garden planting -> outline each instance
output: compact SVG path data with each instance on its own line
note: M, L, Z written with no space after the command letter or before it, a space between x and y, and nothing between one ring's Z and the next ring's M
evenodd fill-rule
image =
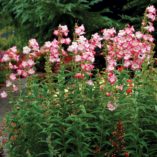
M7 149L10 157L157 157L157 71L154 67L155 62L154 55L154 46L155 48L154 38L151 34L155 29L153 25L156 18L156 10L154 6L150 6L146 8L141 26L141 31L136 31L133 26L127 25L124 29L117 31L113 28L107 29L103 29L99 32L94 34L89 38L85 37L85 30L84 25L75 25L74 32L70 31L66 25L60 25L52 32L55 37L52 41L48 41L40 47L36 39L30 39L27 46L24 46L22 52L18 51L16 46L12 47L6 51L1 58L0 62L8 66L10 73L7 78L6 85L10 92L3 90L0 94L1 99L9 98L13 107L12 111L7 114L3 122L5 127L2 142ZM36 63L41 57L45 59L44 67L46 71L41 79L36 71ZM95 56L99 54L105 59L106 67L100 71L95 65ZM25 90L20 91L14 82L23 79L24 77L27 81ZM11 92L19 92L19 96L15 100Z

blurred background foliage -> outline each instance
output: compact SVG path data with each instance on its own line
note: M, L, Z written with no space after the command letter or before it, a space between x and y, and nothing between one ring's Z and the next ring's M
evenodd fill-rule
M19 46L26 42L30 38L37 38L40 43L43 43L43 41L48 40L52 38L52 31L60 24L67 24L71 30L73 28L75 23L84 24L87 31L87 35L100 30L105 27L115 27L119 29L123 28L128 23L135 26L135 28L139 29L145 8L149 5L153 5L157 6L157 0L138 1L140 0L112 0L108 1L104 0L21 0L0 0L0 7L1 11L0 16L1 20L0 27L0 49L5 49L10 46L15 44ZM9 32L7 29L10 25ZM4 33L5 29L7 33ZM4 38L7 38L6 42Z

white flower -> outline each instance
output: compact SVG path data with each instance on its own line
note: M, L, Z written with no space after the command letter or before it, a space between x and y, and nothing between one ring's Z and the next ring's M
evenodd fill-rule
M10 87L12 84L13 83L9 80L6 80L6 87Z
M32 51L31 50L28 46L24 46L26 47L23 47L23 54L28 54Z

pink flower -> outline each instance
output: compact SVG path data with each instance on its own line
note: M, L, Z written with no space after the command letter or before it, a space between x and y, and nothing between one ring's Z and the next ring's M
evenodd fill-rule
M94 84L92 80L88 80L86 83L91 86L95 85Z
M149 25L143 28L145 29L149 32L153 32L155 30L153 24L149 22Z
M124 62L124 66L125 68L129 68L131 64L131 61L129 60L125 60Z
M4 54L2 58L2 62L6 62L10 60L10 58L8 54Z
M82 59L80 55L76 55L75 58L75 62L80 62Z
M107 106L108 110L113 111L117 108L117 106L111 102L108 102Z
M36 51L40 50L39 49L39 45L37 41L35 40L37 39L30 39L29 42L29 47Z
M12 73L13 74L10 74L9 78L14 81L15 79L16 81L16 75Z
M104 39L107 40L108 40L112 37L114 37L114 36L116 32L117 31L113 28L109 29L106 29L102 30L103 36Z
M108 74L108 81L111 83L109 84L114 84L117 80L117 78L115 74L111 72L109 73Z
M6 87L10 87L12 84L13 83L9 80L6 80Z
M152 14L156 14L156 10L154 6L152 5L146 8L146 10L147 12Z
M23 68L26 68L28 65L29 64L25 61L21 61L23 62L21 64Z
M75 27L75 33L80 36L81 35L85 34L84 30L85 31L84 25L82 25L80 26Z
M65 36L67 36L69 31L67 25L59 25L58 30L58 31L64 35Z
M28 54L32 51L31 50L28 46L24 46L26 47L23 47L23 54Z
M49 49L52 45L53 44L49 41L47 41L46 43L45 41L44 47Z
M66 45L70 44L71 40L70 38L65 38L65 43Z
M22 71L22 74L21 74L25 79L28 75L28 73L26 71Z
M53 34L57 36L59 35L59 31L58 30L54 30Z
M35 73L35 70L31 68L31 69L28 70L28 74L32 75L33 74Z
M49 61L53 63L56 62L60 62L59 54L57 50L53 50L55 51L51 51L50 57Z
M84 78L84 74L80 73L76 73L74 77L78 79L83 79Z
M14 84L13 85L13 90L14 92L18 91L18 87Z
M7 93L4 91L3 90L0 94L1 98L6 98L7 97Z
M95 59L93 53L91 52L85 52L84 54L83 52L82 58L83 60L88 61L92 63L93 63Z
M108 71L112 71L116 68L114 66L109 64L109 66L108 64L106 70Z
M82 70L86 71L90 71L93 70L94 66L95 65L87 64L82 64L81 66Z
M140 39L144 36L143 35L142 33L138 31L138 32L135 33L136 37L139 39Z
M18 69L17 72L17 73L19 76L22 75L22 70Z
M8 50L12 51L10 52L16 53L17 52L17 48L18 47L14 46Z
M117 89L121 91L123 90L123 85L119 85L119 87L117 84L116 89Z
M32 67L35 63L32 59L28 59L27 62L28 65Z
M68 48L68 51L72 52L76 54L77 54L78 49L78 45L77 42L72 42L72 46L71 44Z
M138 63L134 62L133 62L131 66L132 71L133 70L137 70L141 68L141 67Z
M152 14L148 14L146 15L151 21L155 21L156 16Z
M91 40L90 38L90 43L93 45L98 47L101 48L102 46L101 42L103 38L98 35L98 33L94 33L96 34L93 34Z

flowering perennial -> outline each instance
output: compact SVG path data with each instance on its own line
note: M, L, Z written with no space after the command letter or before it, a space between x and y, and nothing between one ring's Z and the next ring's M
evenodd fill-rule
M15 91L19 90L18 89L14 82L19 78L23 77L27 77L35 73L35 60L44 55L48 56L49 62L52 63L63 64L67 64L71 62L75 64L76 72L74 76L75 78L82 79L87 76L89 79L88 84L93 86L93 82L91 82L90 77L92 76L92 72L94 68L94 64L96 51L95 51L97 47L104 52L104 57L106 60L106 71L108 82L112 85L116 84L118 79L114 70L123 71L124 69L128 69L133 71L140 70L145 62L148 64L152 56L152 50L154 38L150 33L154 31L153 23L156 17L156 10L154 6L150 6L146 9L141 31L135 31L134 27L129 25L125 28L116 32L115 28L107 29L103 29L100 34L96 33L91 36L91 39L87 39L84 35L85 35L85 29L83 25L79 26L76 25L75 27L73 39L68 38L69 29L65 24L64 26L60 25L53 33L56 37L53 41L47 41L41 48L35 38L30 40L29 41L28 46L23 47L23 53L18 52L16 46L9 49L5 52L3 56L0 60L2 62L8 63L9 68L11 69L11 73L6 81L6 87L11 88ZM113 111L116 107L109 102L107 106L109 110ZM7 93L3 90L0 94L0 97L3 98L7 97ZM126 92L131 94L132 90L132 87L129 87ZM123 85L119 85L119 90L123 90Z

